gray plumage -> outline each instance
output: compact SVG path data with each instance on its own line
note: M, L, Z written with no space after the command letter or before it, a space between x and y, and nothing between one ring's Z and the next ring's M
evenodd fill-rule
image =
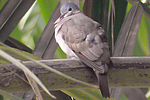
M106 75L108 71L108 66L110 62L110 56L109 45L103 29L100 24L96 22L90 18L84 15L76 5L72 3L70 3L63 5L61 8L61 14L60 18L57 19L55 23L55 37L57 42L60 46L63 51L69 56L76 58L78 58L82 61L88 66L92 68L95 72L97 77L98 77L99 84L103 97L109 97L109 93L107 79Z

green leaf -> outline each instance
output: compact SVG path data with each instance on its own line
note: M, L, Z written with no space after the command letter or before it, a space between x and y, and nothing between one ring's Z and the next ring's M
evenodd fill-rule
M0 100L9 100L9 99L14 100L24 100L15 96L10 93L6 92L2 90L0 90L0 94L4 96L4 99L1 99L1 95L0 98Z
M67 90L63 90L64 93L65 91L65 93L70 95L77 100L104 100L102 96L100 95L100 91L97 89L71 89Z
M16 54L11 50L3 46L0 46L0 49L4 50L6 52L17 59L24 61L25 61L29 60L23 57L18 54ZM35 59L40 59L38 60L42 59L38 57L26 52L16 49L12 48L14 50L18 52L20 52L25 55L26 55ZM0 59L0 63L8 63L8 61L2 58Z
M25 75L29 76L27 78L29 79L30 77L30 81L32 78L36 83L35 84L37 83L45 92L51 96L51 97L56 98L56 97L51 94L45 86L40 80L34 73L33 74L31 70L30 70L24 65L19 61L13 57L2 50L0 48L0 56L9 61L15 65L16 65L16 67L20 68L25 74ZM34 84L29 84L32 85ZM34 87L35 90L35 85Z
M52 13L57 5L59 0L38 0L38 3L40 7L42 13L44 17L45 22L47 23Z
M58 58L62 58L60 59L67 58L66 54L62 51L60 47L58 47L55 53L54 57L55 59Z
M26 45L32 49L34 49L35 46L44 28L46 24L44 20L43 19L42 12L41 14L39 6L36 2L25 15L21 20L17 26L13 31L10 36L16 39L22 43Z
M0 11L2 8L8 0L0 0Z
M149 35L150 31L150 27L149 29L150 24L150 20L149 20L144 16L143 15L142 20L139 32L136 44L134 51L134 54L132 55L137 56L148 56L149 54L149 42L148 37L150 37Z

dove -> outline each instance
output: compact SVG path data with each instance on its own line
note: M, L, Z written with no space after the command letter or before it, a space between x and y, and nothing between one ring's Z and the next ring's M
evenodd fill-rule
M55 37L56 41L59 45L62 50L71 58L76 59L80 59L84 64L93 69L97 77L99 86L101 93L104 98L110 98L108 83L107 79L107 75L111 61L110 58L110 50L108 41L104 30L100 24L92 19L83 14L83 13L78 7L78 6L73 3L67 3L62 6L60 10L61 16L56 20L54 24L55 24L54 29L55 27Z

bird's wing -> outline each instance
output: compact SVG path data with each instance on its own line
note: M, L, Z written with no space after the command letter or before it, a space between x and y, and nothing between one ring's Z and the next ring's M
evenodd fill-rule
M90 67L96 70L97 70L101 73L102 73L106 72L108 68L107 69L107 64L108 64L110 60L109 47L106 36L105 37L104 31L100 25L101 24L96 23L95 21L84 18L84 20L82 20L82 18L75 18L75 20L73 19L68 20L68 21L63 24L60 30L63 34L63 39L65 42L74 52L82 61ZM87 64L89 63L90 65ZM82 15L81 17L83 17Z

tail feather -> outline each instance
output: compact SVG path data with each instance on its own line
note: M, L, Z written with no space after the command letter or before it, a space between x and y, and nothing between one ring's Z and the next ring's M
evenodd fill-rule
M99 86L101 93L104 98L108 98L106 97L110 98L109 89L108 85L107 76L104 74L101 74L97 75Z
M85 56L80 53L76 52L74 52L80 59L81 61L91 68L93 68L93 70L94 70L98 80L100 90L103 97L108 98L106 97L110 98L109 90L108 85L107 78L107 74L100 74L100 71L95 69L96 67L98 70L99 67L100 66L86 58Z

